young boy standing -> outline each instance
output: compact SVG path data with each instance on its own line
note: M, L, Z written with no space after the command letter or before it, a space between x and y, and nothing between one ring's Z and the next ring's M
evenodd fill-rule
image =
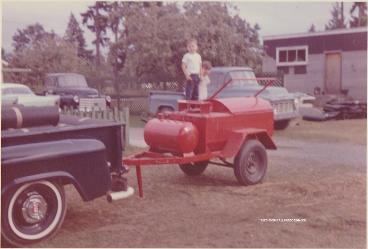
M201 57L197 52L198 48L196 39L190 39L187 43L187 48L188 52L183 56L182 63L182 69L184 73L186 80L186 86L185 91L186 99L189 100L198 100L198 86L200 81L201 67L202 62Z

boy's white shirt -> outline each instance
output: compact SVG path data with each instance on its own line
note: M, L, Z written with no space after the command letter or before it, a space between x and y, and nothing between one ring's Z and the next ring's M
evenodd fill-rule
M183 57L182 61L186 66L187 72L190 74L198 74L200 73L201 63L201 57L197 52L193 53L189 53L188 51Z

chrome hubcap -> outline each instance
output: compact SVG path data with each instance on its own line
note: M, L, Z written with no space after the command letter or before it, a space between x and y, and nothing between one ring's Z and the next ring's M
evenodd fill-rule
M32 224L35 223L42 221L45 217L47 212L47 203L43 197L39 194L36 192L30 192L28 198L23 202L22 209L22 214L25 221Z
M252 174L256 173L257 169L257 161L256 154L253 152L252 154L251 152L248 158L247 167L247 171L251 174Z

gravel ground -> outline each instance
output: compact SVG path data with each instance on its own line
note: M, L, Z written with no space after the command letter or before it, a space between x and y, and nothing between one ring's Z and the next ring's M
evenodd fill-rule
M314 122L300 121L284 131L276 132L274 138L279 150L268 152L269 162L267 175L263 183L246 187L239 186L231 169L213 166L208 167L202 176L194 177L186 177L177 167L167 166L149 167L143 168L143 174L145 197L141 200L137 195L111 204L100 198L85 204L72 187L67 187L68 212L63 226L56 236L34 247L243 247L327 247L366 248L366 120L347 120L343 121ZM131 185L136 189L135 168L127 175Z

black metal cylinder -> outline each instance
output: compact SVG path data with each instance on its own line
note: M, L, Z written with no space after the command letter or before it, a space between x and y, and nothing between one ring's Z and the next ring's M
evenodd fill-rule
M50 125L57 125L59 121L59 108L55 106L45 107L28 107L16 105L11 106L3 106L1 112L1 129L3 130L11 128L22 128L35 126Z

